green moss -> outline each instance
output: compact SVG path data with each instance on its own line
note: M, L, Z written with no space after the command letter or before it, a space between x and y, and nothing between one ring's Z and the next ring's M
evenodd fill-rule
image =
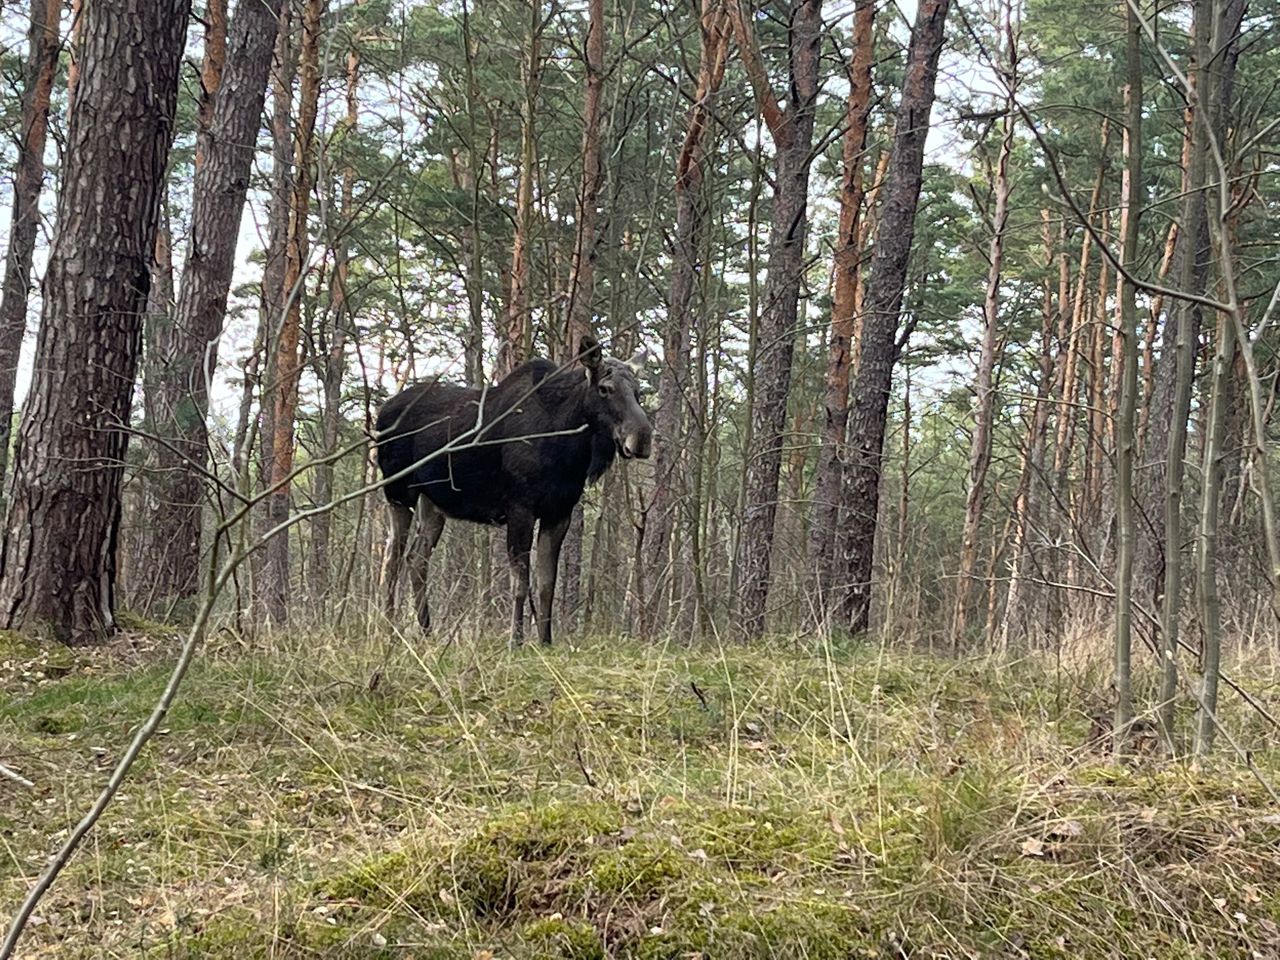
M267 949L263 932L256 924L241 918L215 916L207 921L198 932L186 937L176 937L173 947L174 955L185 960L231 956L256 960L256 956L265 956Z
M179 634L181 630L171 624L151 619L133 611L121 610L116 612L115 619L119 628L130 633L140 634L157 639L170 639ZM175 622L187 622L191 619L190 601L181 604L185 618L175 610Z
M570 921L556 915L532 921L524 926L521 932L521 939L538 950L537 956L562 958L562 960L604 960L608 956L599 933L592 924L582 921Z
M40 645L19 631L7 630L0 630L0 659L26 660L37 656L42 649Z
M1 630L0 635L0 667L7 665L20 674L34 675L53 680L62 678L73 672L80 663L80 657L75 649L64 644L9 630ZM0 680L4 680L4 671L0 670Z
M533 811L519 810L492 819L459 845L449 864L459 900L480 917L510 913L517 909L535 907L544 899L547 883L553 878L573 874L580 863L592 859L594 842L621 828L618 810L601 805L557 803Z
M767 958L785 953L814 960L839 960L859 956L876 956L879 944L862 930L857 913L850 907L817 900L782 903L768 910L750 911L738 910L726 917L721 926L744 935L745 956Z
M80 729L83 724L83 718L72 712L58 712L49 714L40 714L31 718L30 728L33 732L53 736L64 735Z
M647 839L628 842L615 849L604 851L592 861L589 872L579 881L581 886L600 895L641 899L653 898L667 893L673 883L686 877L693 869L689 855L662 841Z
M383 906L396 900L409 897L413 889L420 885L419 873L411 866L409 854L404 851L397 851L372 857L355 866L324 881L318 887L323 896L338 900L357 900L369 905Z
M304 917L298 922L272 928L242 917L221 916L210 919L196 934L175 937L168 945L164 956L182 960L221 960L230 956L240 960L311 960L317 956L337 960L388 960L404 956L385 936L375 943L370 932L362 926L347 927L318 918ZM426 944L418 940L412 956L425 960L470 960L472 953L456 946Z

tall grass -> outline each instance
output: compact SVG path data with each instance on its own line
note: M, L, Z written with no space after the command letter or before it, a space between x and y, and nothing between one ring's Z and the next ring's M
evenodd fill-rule
M757 646L647 645L611 637L509 652L500 638L457 638L446 647L374 627L258 637L251 645L226 633L203 655L165 728L117 802L42 907L21 956L150 957L1193 957L1280 956L1280 815L1259 779L1280 780L1273 727L1234 697L1221 718L1242 750L1199 770L1147 753L1120 767L1109 756L1093 718L1109 712L1104 648L1081 637L1056 658L940 659L877 645L782 637ZM37 783L34 791L0 783L0 910L12 909L161 688L171 641L155 630L109 650L77 654L0 641L0 759ZM1255 651L1231 668L1264 706L1275 699L1276 662ZM1139 702L1155 680L1139 672Z

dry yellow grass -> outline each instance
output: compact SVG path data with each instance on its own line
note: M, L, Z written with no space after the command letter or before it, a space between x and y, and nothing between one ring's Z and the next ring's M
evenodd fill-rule
M374 635L277 637L252 650L228 638L203 655L176 707L120 797L41 908L19 954L24 957L883 957L1280 957L1280 815L1258 778L1280 780L1273 728L1233 698L1224 704L1224 720L1254 766L1229 752L1199 771L1144 754L1122 767L1089 741L1092 713L1106 708L1104 666L1082 655L1059 673L1051 661L950 660L804 639L751 647L689 648L596 637L576 648L506 650L502 642L446 650ZM166 641L151 639L124 657L119 650L76 656L4 640L0 651L0 761L22 770L36 790L0 782L0 909L7 914L86 803L164 683ZM1264 704L1275 699L1276 668L1260 658L1234 667Z

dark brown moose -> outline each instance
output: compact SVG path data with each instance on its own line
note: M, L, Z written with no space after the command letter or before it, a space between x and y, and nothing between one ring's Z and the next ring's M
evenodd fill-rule
M407 552L420 626L428 632L427 567L447 518L506 527L513 603L511 643L523 641L525 608L529 599L530 553L538 521L537 593L534 610L541 642L551 643L551 619L559 555L572 513L587 483L597 480L619 455L626 459L649 457L653 429L640 403L635 364L604 358L596 340L583 338L581 366L564 369L542 358L526 362L497 384L483 389L433 382L411 386L385 403L377 415L377 454L392 522L384 578L388 615L395 611L401 571ZM417 513L419 527L410 549L410 528Z

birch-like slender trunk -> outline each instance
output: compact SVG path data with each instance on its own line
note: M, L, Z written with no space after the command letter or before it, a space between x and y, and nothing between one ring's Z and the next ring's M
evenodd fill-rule
M1016 101L1018 86L1018 62L1017 39L1011 2L1005 2L1004 10L1005 63L1000 71L1006 88L1001 141L993 175L994 202L983 313L983 334L976 374L976 392L960 559L955 588L950 634L952 649L958 648L963 642L967 627L970 586L978 557L978 533L982 522L986 495L986 481L991 459L992 431L997 400L993 382L1000 344L1000 295L1009 204L1012 187L1009 175L1009 164L1014 144Z
M1124 167L1121 203L1121 263L1126 274L1120 277L1120 329L1123 372L1120 381L1119 419L1116 428L1116 461L1117 556L1115 634L1115 684L1117 696L1112 738L1117 752L1125 752L1133 715L1131 661L1133 605L1133 567L1136 533L1133 472L1138 384L1138 361L1136 287L1128 275L1136 270L1138 258L1138 230L1144 196L1142 173L1142 82L1141 27L1136 12L1126 5L1126 83L1124 91L1126 122L1123 138Z

